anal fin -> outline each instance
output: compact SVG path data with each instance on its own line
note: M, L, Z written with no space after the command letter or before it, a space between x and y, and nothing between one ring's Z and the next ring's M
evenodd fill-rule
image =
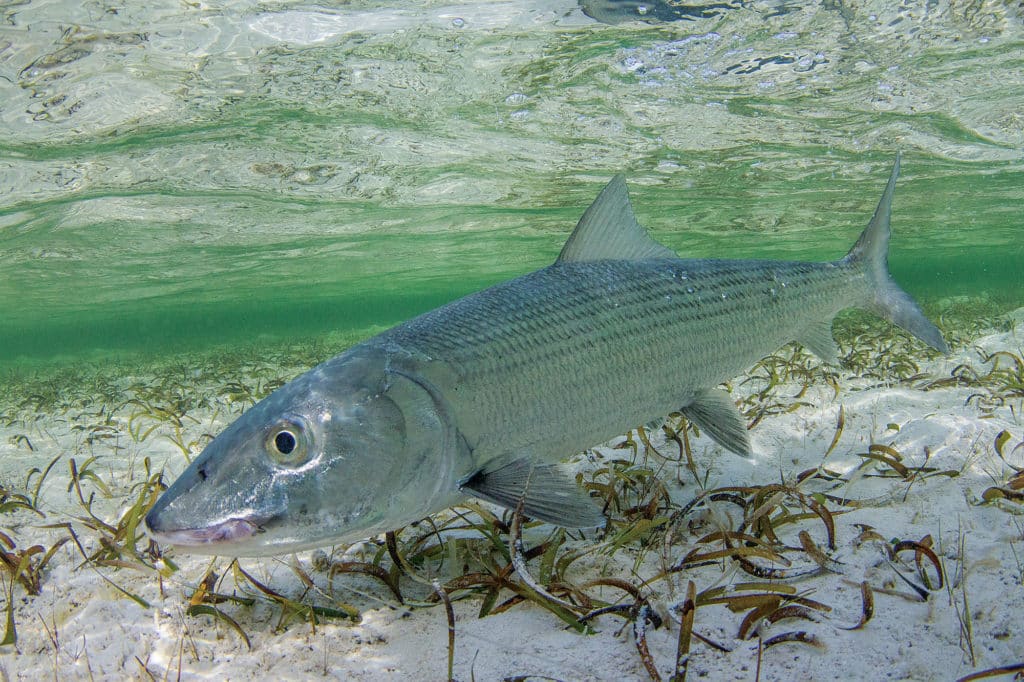
M684 416L692 421L716 442L734 453L747 457L752 456L752 450L745 422L728 393L719 389L704 389L697 392L693 401L680 410Z
M493 468L485 468L468 477L459 487L485 500L513 509L523 502L523 514L550 523L569 528L588 528L605 526L605 519L600 510L576 483L557 465L537 464L528 458L519 458Z
M804 346L822 361L831 365L838 365L839 350L832 334L832 320L827 320L813 324L802 332L795 340Z

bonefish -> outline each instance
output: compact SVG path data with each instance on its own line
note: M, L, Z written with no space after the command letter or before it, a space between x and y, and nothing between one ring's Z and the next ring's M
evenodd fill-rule
M594 527L604 523L598 508L557 465L563 458L674 411L680 411L722 446L743 456L752 453L746 425L728 394L716 387L786 343L797 340L827 363L838 360L830 325L838 311L855 306L876 312L941 352L949 352L940 332L890 277L887 266L891 205L899 167L899 156L873 217L851 250L834 262L683 259L651 238L634 218L623 177L614 178L585 212L554 264L444 305L359 344L303 374L256 404L214 439L151 508L144 523L153 539L195 552L234 556L269 555L358 540L404 525L475 496L566 527Z

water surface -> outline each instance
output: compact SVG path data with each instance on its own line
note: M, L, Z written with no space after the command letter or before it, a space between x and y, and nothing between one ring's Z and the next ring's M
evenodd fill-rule
M904 171L896 195L891 266L900 283L934 309L955 296L986 299L1007 310L1024 304L1022 210L1024 192L1024 35L1019 2L718 2L674 13L652 3L643 15L635 3L547 1L401 3L399 11L368 0L320 6L301 2L148 3L116 8L100 2L31 1L0 3L0 363L73 362L118 353L152 353L333 334L359 337L466 293L551 263L581 212L614 173L626 173L638 215L658 239L687 257L836 258L849 249L877 202L896 150L904 150Z

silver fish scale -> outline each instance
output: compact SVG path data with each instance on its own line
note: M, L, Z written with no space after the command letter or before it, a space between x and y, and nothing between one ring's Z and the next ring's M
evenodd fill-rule
M845 263L657 259L637 261L562 262L451 303L397 327L369 342L391 348L400 347L421 360L415 368L444 394L478 465L500 456L531 454L545 461L558 460L689 404L696 390L726 381L814 325L827 323L840 309L865 303L869 288L861 269Z

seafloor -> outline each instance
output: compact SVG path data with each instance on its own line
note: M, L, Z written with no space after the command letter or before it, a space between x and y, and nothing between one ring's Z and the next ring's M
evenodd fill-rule
M829 369L796 347L786 347L728 385L749 422L757 456L750 461L729 455L676 414L661 429L639 430L572 458L581 483L604 502L610 522L606 531L582 533L519 520L475 502L369 542L288 557L234 561L190 556L149 543L139 520L159 492L216 433L260 397L338 349L331 340L183 356L7 371L0 403L0 570L6 624L0 674L7 678L173 679L334 676L350 679L527 679L583 680L706 677L713 679L948 679L1002 666L1024 670L1024 633L1016 626L1024 607L1024 308L1007 315L969 316L969 304L949 302L937 316L954 352L939 357L885 325L856 315L843 317L836 330L845 361Z

